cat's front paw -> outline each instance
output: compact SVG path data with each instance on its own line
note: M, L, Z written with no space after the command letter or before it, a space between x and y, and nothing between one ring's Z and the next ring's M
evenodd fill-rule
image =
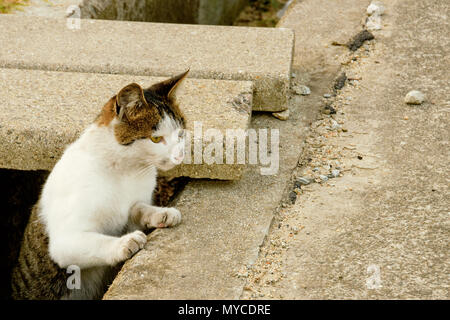
M174 208L160 208L160 210L149 215L144 216L144 224L148 229L154 228L158 228L173 227L181 222L181 215L180 211Z
M147 241L147 237L142 231L136 231L125 235L119 238L119 245L118 256L119 254L118 260L123 261L128 259L132 257L135 253L144 248Z

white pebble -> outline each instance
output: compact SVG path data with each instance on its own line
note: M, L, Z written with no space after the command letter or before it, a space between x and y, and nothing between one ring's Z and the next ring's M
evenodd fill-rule
M381 17L378 15L373 15L369 17L368 18L366 22L366 28L369 30L381 30L382 28Z
M408 104L420 105L421 104L425 101L425 95L421 92L417 90L413 90L409 92L408 93L405 97L404 101Z
M311 92L310 88L304 85L298 85L293 87L294 92L299 95L310 95L311 93Z
M289 113L290 115L289 109L286 110L281 112L273 113L271 114L278 119L282 120L284 121L289 119Z
M385 10L385 8L381 2L377 1L373 1L368 7L367 10L367 14L370 15L380 15L384 14Z

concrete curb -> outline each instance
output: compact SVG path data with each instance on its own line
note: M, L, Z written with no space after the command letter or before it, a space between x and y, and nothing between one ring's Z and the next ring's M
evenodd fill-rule
M0 69L1 106L0 121L0 167L23 170L50 170L60 157L66 145L74 141L85 127L92 123L104 104L124 86L134 81L144 86L148 86L163 79L152 77L42 71L36 70ZM252 82L196 79L187 79L177 92L178 102L186 117L188 130L192 130L194 121L202 122L203 132L210 128L219 129L222 133L227 129L247 129L251 114ZM245 165L233 164L214 165L198 164L184 164L179 168L165 174L171 176L185 176L198 178L231 179L239 179ZM241 103L238 108L235 103L237 98Z
M190 68L190 77L197 78L233 80L251 80L255 84L253 110L268 111L280 111L287 108L286 99L289 88L294 41L294 34L292 30L283 28L255 28L132 22L80 19L80 29L68 29L68 20L26 16L2 15L0 19L0 48L0 68L36 69L54 71L139 75L152 76L169 76Z

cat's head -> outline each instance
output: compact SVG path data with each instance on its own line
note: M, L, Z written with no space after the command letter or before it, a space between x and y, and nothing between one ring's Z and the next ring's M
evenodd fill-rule
M174 94L177 87L187 74L189 70L184 73L144 89L136 83L129 84L125 87L105 105L97 122L100 125L112 126L115 139L129 155L133 155L138 161L153 165L162 170L169 170L183 161L184 153L184 139L185 119L175 100Z

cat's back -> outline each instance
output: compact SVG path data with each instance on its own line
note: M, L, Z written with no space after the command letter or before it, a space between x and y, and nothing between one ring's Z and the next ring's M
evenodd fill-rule
M25 230L18 259L16 264L12 272L11 279L12 299L48 300L59 299L67 294L68 289L66 285L67 277L65 271L57 266L50 258L48 251L48 247L49 239L44 226L39 217L39 205L34 205L29 221Z

